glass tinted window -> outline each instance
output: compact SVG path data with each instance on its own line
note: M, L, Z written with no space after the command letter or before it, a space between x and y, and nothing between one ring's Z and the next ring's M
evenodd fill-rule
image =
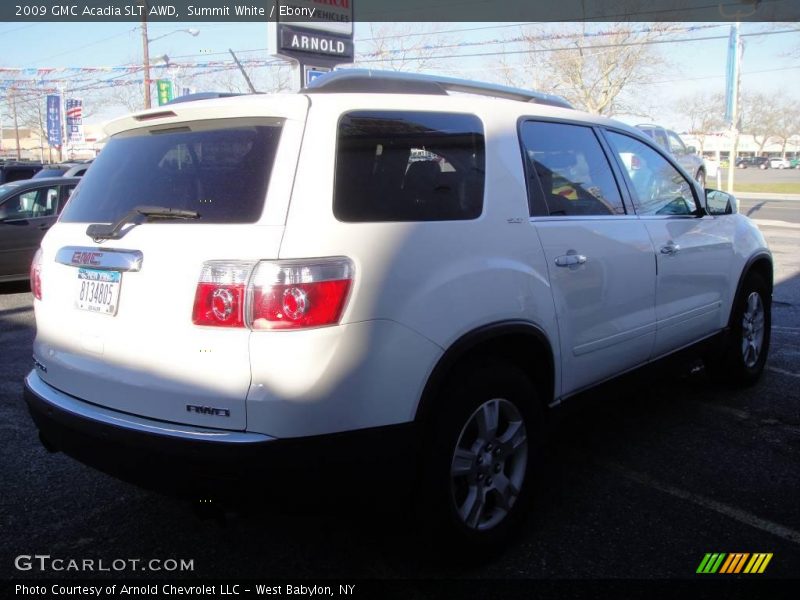
M333 209L336 217L344 222L461 220L477 218L482 212L485 164L483 127L477 116L426 112L361 111L344 114L339 124Z
M0 219L12 220L19 219L30 219L51 216L55 214L58 208L58 186L42 188L26 191L9 199L0 206Z
M599 142L591 128L577 125L530 121L522 124L521 129L522 142L528 162L529 188L536 194L542 193L547 215L555 216L617 215L626 213L610 166Z
M64 175L68 168L66 167L59 167L55 168L45 168L33 175L32 179L44 178L49 177L56 177Z
M656 151L645 144L629 136L609 131L609 136L616 151L625 167L633 187L634 202L637 213L643 215L682 215L693 214L697 209L691 186L681 173Z
M113 137L84 176L82 184L72 196L61 217L65 222L112 223L137 206L154 206L191 210L199 213L201 223L254 223L262 214L267 188L281 130L279 123L274 125L247 126L191 131L185 129Z
M671 152L675 155L686 154L686 148L681 139L676 134L672 132L668 132L669 146Z

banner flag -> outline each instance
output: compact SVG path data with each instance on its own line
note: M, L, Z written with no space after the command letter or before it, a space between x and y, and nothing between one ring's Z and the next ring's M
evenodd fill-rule
M82 119L82 99L66 99L65 104L66 121L67 131L67 141L70 143L82 143L84 140L84 133Z
M61 95L47 95L47 137L49 145L53 147L60 147L62 144L62 130L61 107Z

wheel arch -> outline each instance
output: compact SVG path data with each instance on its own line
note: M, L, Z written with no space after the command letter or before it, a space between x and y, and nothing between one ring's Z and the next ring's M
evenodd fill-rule
M552 345L542 329L530 322L513 320L494 323L482 326L463 335L450 345L437 363L427 381L420 400L415 417L415 421L424 421L431 415L435 408L438 395L450 376L461 367L481 357L499 357L520 368L531 380L546 409L554 397L555 367Z
M731 304L729 315L729 327L731 318L732 320L736 301L739 296L747 278L752 273L756 273L762 277L767 285L771 297L773 290L773 276L774 272L772 259L770 254L766 252L759 252L749 258L741 272Z

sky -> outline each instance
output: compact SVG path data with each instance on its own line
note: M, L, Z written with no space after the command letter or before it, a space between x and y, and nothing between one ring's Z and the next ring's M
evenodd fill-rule
M142 32L136 23L23 23L1 22L0 27L0 68L64 68L115 67L142 63ZM729 24L697 24L700 29L676 34L675 38L683 41L658 45L658 50L668 61L661 76L645 90L645 96L655 105L664 107L659 116L665 125L680 130L689 125L681 109L685 98L697 92L724 92ZM427 25L416 23L405 27L401 24L388 27L388 34L430 45L441 44L443 39L454 46L444 53L458 57L439 59L423 71L505 83L499 56L466 56L519 50L520 46L498 43L501 39L520 34L520 25L505 23L439 23ZM229 47L241 58L269 59L266 23L183 23L150 23L149 28L151 63L166 54L171 65L191 64L230 59ZM775 94L782 93L800 101L800 26L796 24L771 24L743 23L741 29L745 42L742 70L742 89ZM87 112L86 123L96 123L124 114L129 109L108 100L93 107L99 91L85 88L105 79L119 76L112 71L87 74L67 73L59 75L61 87L85 89L73 95L83 97ZM355 29L356 54L374 50L374 31L387 29L387 24L357 23ZM0 107L4 124L8 124L8 106L0 90ZM169 74L181 86L182 69L174 66ZM621 120L640 123L642 118L636 115L621 115ZM505 60L513 65L520 55L510 53ZM227 71L232 82L240 77L236 71ZM558 33L559 24L547 24L551 31ZM185 32L190 28L200 31L196 37ZM722 39L699 40L695 38L718 36ZM373 68L382 68L380 63L363 64ZM262 81L272 67L264 67ZM775 33L791 27L793 33ZM11 77L0 72L0 80ZM44 79L53 79L57 75L51 74Z

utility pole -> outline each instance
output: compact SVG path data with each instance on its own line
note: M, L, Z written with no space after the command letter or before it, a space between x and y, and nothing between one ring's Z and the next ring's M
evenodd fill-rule
M21 154L19 133L18 120L17 110L16 105L16 92L13 87L11 89L12 107L15 132L16 146L16 156L18 161L21 160Z
M733 193L736 156L738 144L740 75L741 71L741 61L743 49L739 31L741 23L737 22L731 27L728 58L726 118L730 125L730 142L727 179L727 193Z
M151 102L150 77L150 71L149 42L147 26L147 2L142 2L144 8L141 27L142 33L143 59L144 81L144 95L145 109L150 109L152 105Z
M44 130L41 108L41 99L37 99L37 105L38 123L39 127L38 132L39 141L40 157L40 162L44 163L43 142L43 138L42 134Z

